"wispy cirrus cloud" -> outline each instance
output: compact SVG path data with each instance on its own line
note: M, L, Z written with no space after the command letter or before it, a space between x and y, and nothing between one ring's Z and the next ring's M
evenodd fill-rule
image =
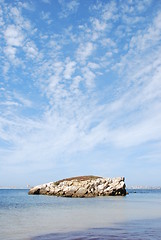
M106 166L108 162L112 170L112 162L120 167L116 154L117 151L121 159L125 158L125 162L129 163L128 156L137 155L136 151L140 153L139 159L144 157L146 146L154 146L147 150L150 156L154 156L154 152L158 149L161 139L160 119L161 121L160 108L161 89L160 84L160 56L161 52L160 43L160 20L161 12L159 8L155 10L156 15L147 15L153 1L144 1L138 4L134 1L116 3L115 1L103 2L105 1L95 2L92 6L88 3L87 13L75 23L69 21L73 14L80 10L82 3L77 1L58 1L56 6L61 6L62 12L48 9L37 13L36 7L30 10L26 7L22 6L22 2L2 4L1 18L3 43L0 50L3 70L1 74L3 81L0 86L1 98L0 137L4 144L0 150L2 154L1 163L5 169L5 163L10 164L12 159L12 164L22 165L28 163L29 167L33 166L33 171L54 168L69 164L78 167L88 154L87 165L91 155L94 159L95 165L99 166L99 160L95 158L100 155ZM31 14L36 14L37 18L31 18ZM56 11L53 18L52 11ZM66 26L62 27L62 20ZM55 3L50 2L50 6ZM59 18L55 19L58 14Z

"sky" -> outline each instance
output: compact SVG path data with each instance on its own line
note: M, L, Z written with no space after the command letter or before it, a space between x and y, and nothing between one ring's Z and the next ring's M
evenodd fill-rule
M0 186L14 186L21 187L40 184L78 175L96 175L106 177L125 176L127 186L140 185L161 186L161 0L31 0L0 0Z

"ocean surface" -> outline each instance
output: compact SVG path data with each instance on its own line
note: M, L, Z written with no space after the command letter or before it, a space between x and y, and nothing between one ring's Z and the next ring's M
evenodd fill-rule
M37 195L28 195L28 190L14 190L0 189L0 240L56 240L63 239L67 240L72 239L78 240L119 239L117 240L126 239L133 240L137 239L144 240L161 240L161 190L128 190L129 195L122 197L108 197L86 198L79 199Z

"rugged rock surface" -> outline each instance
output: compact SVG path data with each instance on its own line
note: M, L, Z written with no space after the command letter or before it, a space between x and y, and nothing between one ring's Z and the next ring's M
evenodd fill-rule
M117 195L125 196L126 194L126 186L124 181L124 177L110 178L106 178L94 176L80 176L82 177L77 177L65 179L55 182L51 182L49 183L36 186L30 189L28 194L35 194L50 195L66 197L86 197L107 196L119 196Z

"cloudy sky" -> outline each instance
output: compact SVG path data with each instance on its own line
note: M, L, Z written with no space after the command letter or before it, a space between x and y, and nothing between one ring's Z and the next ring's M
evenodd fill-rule
M0 186L20 186L33 185L73 176L90 174L108 177L125 176L127 185L161 185L161 1L151 0L51 0L14 0L0 0Z

